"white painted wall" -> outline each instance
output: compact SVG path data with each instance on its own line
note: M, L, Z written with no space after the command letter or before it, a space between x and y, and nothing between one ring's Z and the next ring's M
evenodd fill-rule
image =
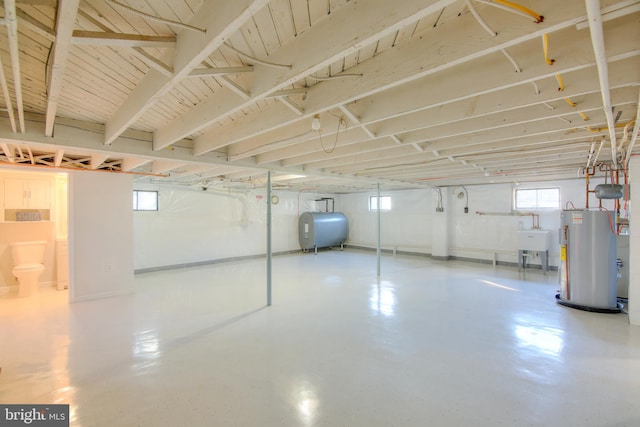
M161 185L136 184L134 189L159 191L159 210L155 212L134 212L134 265L136 270L181 265L247 256L264 255L266 251L266 220L267 202L265 189L229 190L210 187L204 192L197 186L190 187ZM279 202L272 206L272 249L274 253L299 250L297 217L299 212L324 210L325 203L317 203L313 200L327 195L310 192L299 193L274 189L273 194L279 196Z
M630 221L630 263L629 286L629 300L631 303L628 308L629 316L629 320L631 324L640 326L640 225L640 209L635 210L631 210ZM640 200L640 157L632 157L630 163L631 178L630 183L631 200Z
M213 188L203 191L198 187L135 184L135 189L159 191L159 212L134 212L134 266L136 270L180 265L238 257L266 254L266 191L251 189L233 191ZM456 197L461 188L442 188L446 209L444 214L436 213L437 196L434 190L406 190L380 193L392 196L393 209L389 212L382 212L382 244L384 248L446 256L492 260L496 251L498 261L517 263L517 247L516 230L532 227L531 217L479 215L475 212L506 213L511 211L513 188L511 184L467 186L469 197L469 214L463 212L465 201ZM299 212L324 210L324 203L314 203L314 199L328 195L311 192L294 192L274 190L281 200L273 209L273 252L299 250L297 220ZM377 214L368 210L368 198L376 193L372 192L336 195L335 210L345 213L349 220L349 243L356 245L376 247ZM561 206L566 206L570 201L577 209L585 206L585 180L569 180L557 183L543 182L523 185L517 188L560 186L561 192ZM540 213L540 227L552 231L551 265L558 265L559 250L557 234L561 219L558 211ZM591 195L590 206L597 206L598 201ZM612 201L605 201L605 206L612 207ZM592 180L592 187L598 183L603 180ZM540 263L539 259L531 259L532 264Z
M266 251L266 190L231 191L209 188L206 192L196 188L135 184L136 189L159 190L159 212L134 212L134 269L145 269L180 265L254 255L263 255ZM532 225L531 217L500 215L480 215L476 213L508 213L512 211L514 185L508 184L468 186L469 213L464 213L465 200L456 197L461 188L444 188L445 214L436 213L437 195L433 189L381 192L392 197L392 211L382 213L382 248L430 254L437 245L439 251L449 256L493 261L494 253L498 261L517 263L517 234L518 229L529 229ZM297 219L300 212L324 210L324 203L315 203L314 199L329 195L274 190L281 200L273 209L273 252L295 251L299 249ZM358 193L335 196L335 210L344 213L349 221L349 243L376 248L377 214L368 210L368 199L377 193L370 193ZM556 182L544 182L523 184L517 188L560 187L562 207L585 208L585 182L581 179ZM560 225L560 210L540 213L540 227L552 231L551 265L558 266L559 260L558 229ZM598 200L591 194L590 207L598 207ZM613 208L613 201L603 201L607 209ZM604 180L593 179L591 189ZM640 240L637 236L634 243L640 248ZM532 259L530 263L539 264L540 259ZM448 240L443 245L442 235Z
M431 223L436 204L432 190L381 191L381 196L392 196L392 211L381 211L381 243L387 247L397 245L399 249L420 252L431 253L432 236ZM375 247L377 242L377 215L375 211L369 211L369 196L376 196L376 191L369 193L357 193L338 196L339 206L336 210L344 213L349 221L349 240L350 244Z
M462 188L442 188L445 210L444 214L436 212L437 194L434 189L381 192L382 196L391 195L393 209L389 212L382 212L382 225L381 240L383 248L431 254L443 257L449 256L487 260L492 261L495 253L498 261L517 263L517 230L532 228L532 217L500 215L480 215L476 212L493 213L508 213L512 211L514 184L493 184L487 185L467 186L469 213L464 213L465 200L457 197ZM344 195L339 196L341 208L349 220L350 230L349 243L372 247L376 246L376 213L368 211L368 198L376 192ZM585 182L581 179L556 182L527 183L516 188L559 187L561 194L561 206L565 207L570 201L577 208L585 208ZM560 210L540 213L540 227L552 231L551 265L558 266L559 248L557 231L560 225ZM591 194L590 206L596 207L599 201ZM613 201L604 201L603 205L611 210ZM594 178L590 188L604 181ZM540 259L532 259L529 263L540 264Z
M80 301L124 294L133 292L133 243L132 180L131 175L103 173L84 171L74 171L69 174L69 240L70 262L70 301Z

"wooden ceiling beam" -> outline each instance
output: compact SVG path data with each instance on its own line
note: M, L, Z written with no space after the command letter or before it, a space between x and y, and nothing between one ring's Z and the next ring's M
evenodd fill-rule
M51 72L48 84L45 135L51 137L53 133L59 99L62 89L69 50L71 46L71 40L74 26L79 5L79 0L59 0L56 12L56 39L53 48L50 71Z
M481 132L496 131L500 129L522 124L530 124L534 127L543 127L550 119L559 119L578 128L590 125L582 119L578 112L584 112L588 115L593 115L601 112L601 100L598 92L587 95L572 98L577 103L576 107L571 107L563 101L564 105L559 103L557 108L550 110L541 105L532 106L470 119L458 122L453 126L449 124L444 124L401 134L405 143L422 142L428 142L432 143L441 139L460 137L471 134L477 134ZM613 90L615 100L614 105L626 105L635 101L633 92L626 88Z
M95 170L97 170L106 160L110 158L110 154L100 153L94 153L91 155L90 168L90 169Z
M64 158L64 149L57 149L55 152L54 163L55 167L60 167Z
M12 163L15 162L15 153L12 146L11 148L10 145L6 143L0 143L0 147L8 161Z
M558 61L551 67L536 58L528 57L521 73L506 73L505 65L499 62L497 54L476 60L473 64L473 84L469 84L468 68L458 67L449 71L446 75L438 74L426 77L402 86L392 91L387 91L360 99L353 110L366 122L385 120L421 110L437 107L459 101L470 100L475 96L494 93L519 86L528 86L534 96L536 91L530 82L538 83L548 79L552 85L547 83L543 97L560 96L555 78L559 74L564 76L574 72L595 67L592 51L589 49L588 40L578 33L567 31L562 36L564 55L562 61ZM636 46L629 46L629 34L635 32L630 25L611 26L607 39L613 44L608 51L610 62L624 61L638 56L640 51ZM533 49L537 40L532 40L528 46L522 46L523 50ZM383 99L388 99L393 96L392 103L378 104ZM575 82L567 77L567 82ZM593 84L587 90L592 90ZM310 100L312 95L310 87Z
M18 115L18 120L20 127L20 132L25 133L25 128L24 109L22 87L22 77L20 69L20 57L18 41L17 18L15 0L4 0L4 23L6 27L10 54L13 82L15 97L16 108Z
M369 167L386 166L392 163L401 164L423 161L436 161L449 165L448 156L457 159L465 159L471 164L476 163L472 158L477 155L487 154L492 155L519 150L523 151L521 155L526 158L526 152L540 148L562 146L566 147L590 145L592 137L583 135L567 136L564 131L538 136L519 137L497 143L492 141L485 144L468 147L462 145L439 151L437 156L427 147L423 153L413 153L406 147L393 147L384 151L384 155L374 155L365 153L361 155L345 156L337 160L306 164L305 169L315 170L328 168L339 173L347 172L353 169L355 165L364 169Z
M247 170L247 172L256 176L268 170L285 174L302 174L301 168L285 168L271 165L267 167L257 165L251 161L239 161L232 163L228 162L225 155L215 152L208 153L200 156L194 156L190 147L182 147L174 145L172 150L153 150L151 141L147 141L136 135L132 138L121 136L110 146L104 146L104 136L100 129L95 123L83 123L77 120L70 120L68 125L66 120L57 121L53 137L45 137L44 132L44 121L42 117L32 114L30 124L25 134L17 134L12 132L5 121L0 120L0 144L27 144L31 147L52 152L59 149L65 149L69 151L87 153L88 157L77 162L89 162L91 153L100 153L107 154L111 157L123 159L122 170L127 170L131 163L126 159L138 159L140 165L150 161L163 161L180 163L184 165L207 164L237 171ZM375 184L377 180L373 181L366 178L358 178L320 171L316 171L311 175L345 181L354 189L359 185L365 186ZM391 180L380 183L389 186L407 188L423 188L422 184L400 183Z
M321 128L318 132L312 130L310 120L297 122L296 124L285 129L278 129L270 134L244 141L238 143L228 147L227 151L231 160L236 160L268 152L275 149L279 149L296 145L300 143L310 143L317 144L320 151L323 143L326 146L333 146L338 128L338 118L329 114L323 114L320 116ZM356 140L361 140L368 136L359 128L354 128L346 129L341 125L337 140L342 144L352 138L356 138Z
M489 37L468 13L437 28L438 39L449 40L454 49L442 50L442 46L426 35L382 52L374 57L350 69L349 74L361 74L367 77L362 79L339 79L324 81L308 88L304 117L281 121L278 126L282 127L299 120L358 99L358 108L351 111L365 124L371 122L371 108L375 107L384 110L380 115L388 118L390 107L399 108L403 113L435 104L433 100L435 91L443 103L447 100L457 100L456 93L462 91L466 97L511 87L544 77L554 77L554 73L571 71L567 63L593 65L592 55L583 35L574 33L570 39L562 42L576 47L583 56L579 57L577 53L555 65L554 71L537 58L530 58L523 73L506 75L501 50L530 41L538 46L540 35L548 31L557 31L570 28L573 33L573 24L585 18L584 12L566 3L558 4L552 0L546 0L538 6L543 10L553 9L554 13L543 23L536 25L524 25L518 20L505 22L497 38ZM195 139L194 153L200 154L270 130L265 124L265 117L269 115L263 112L248 115L229 128L218 128ZM472 67L483 74L474 80L475 85L469 85L468 64L472 61L480 61ZM455 83L444 85L442 72L455 67L460 71L455 76L448 72L446 81L454 79ZM617 49L626 53L629 43L628 38L615 37L623 45ZM361 100L376 93L385 101L376 103ZM395 99L396 91L408 95L400 101ZM463 75L464 82L456 76ZM462 34L464 39L456 43ZM414 85L407 84L416 81Z
M72 34L71 42L76 45L108 46L113 47L125 47L129 48L136 47L153 47L160 48L175 47L176 43L176 36L156 36L133 34L128 34L109 32L87 31L75 30Z
M105 131L105 144L111 144L124 131L147 111L156 101L174 88L182 79L186 77L206 59L212 51L216 50L246 22L252 18L255 12L268 4L268 0L238 0L231 2L223 0L209 0L204 2L200 9L195 13L194 18L189 24L207 31L203 33L192 31L182 31L178 36L175 52L174 69L173 75L169 77L153 69L149 71L106 124ZM167 147L169 143L155 149ZM170 142L176 142L179 138Z
M286 167L308 164L321 160L327 161L331 159L336 159L344 156L359 155L366 153L393 148L398 146L395 142L388 137L384 137L372 140L362 140L344 145L339 145L330 153L319 152L315 149L312 153L307 152L297 156L283 159L281 164ZM258 164L272 158L268 156L272 153L266 153L258 158Z
M252 66L244 66L242 67L227 67L209 68L205 68L195 69L191 71L187 77L194 78L198 78L230 74L245 73L254 71Z
M121 168L124 171L131 171L151 161L149 160L151 159L144 158L130 157L126 157L122 159Z
M350 2L297 37L293 42L283 46L268 57L270 62L285 65L285 67L275 67L256 63L254 77L250 90L251 98L244 100L215 94L201 103L188 113L157 130L154 139L154 149L160 149L205 128L218 121L230 116L274 92L285 88L314 72L318 71L350 53L355 52L362 47L398 30L409 23L414 22L431 14L454 2L453 0L406 0L394 3L387 0L369 0L365 2ZM215 148L207 147L207 152Z
M16 15L19 21L19 25L28 28L35 33L51 42L55 42L56 36L55 31L39 21L35 19L20 9L16 9Z
M154 160L152 166L152 174L160 174L165 173L178 168L184 166L185 163L168 160Z
M525 159L521 157L483 162L476 167L469 165L464 165L458 162L446 162L437 164L433 162L430 162L392 166L394 165L374 167L363 172L352 171L351 173L364 174L370 177L388 179L391 177L401 179L407 179L419 175L448 173L454 171L461 171L464 173L490 173L497 170L529 167L533 165L541 168L548 167L556 167L567 161L579 164L586 162L586 152L582 151L569 152L565 152L543 154L533 153ZM344 173L350 173L348 170Z
M395 115L391 110L381 111L369 126L378 135L398 134L421 129L447 124L452 124L472 118L477 118L499 113L508 113L514 110L532 106L542 106L546 103L564 107L566 105L565 98L573 98L598 92L597 73L595 66L561 74L564 80L572 83L563 91L558 91L555 79L546 78L536 82L541 93L536 93L532 85L527 83L466 98L433 107L420 108L400 116ZM640 79L640 71L630 73L630 70L640 70L640 55L621 60L610 63L610 81L612 89L636 85Z
M580 124L579 112L583 111L588 107L581 103L575 108L570 108L563 98L570 96L577 100L582 99L581 95L598 93L597 84L590 78L597 74L594 66L579 72L568 74L567 81L572 81L571 87L564 92L557 92L555 80L549 80L548 88L541 83L540 87L547 89L543 93L536 95L530 85L521 85L514 88L503 89L497 93L490 93L424 110L378 123L370 124L370 128L379 138L414 129L424 129L442 126L444 130L450 128L458 130L456 126L445 127L444 124L459 123L464 127L467 120L477 117L474 130L485 128L482 117L497 117L497 125L501 125L500 120L509 123L516 121L533 121L545 117L549 118L575 115L575 124ZM338 153L344 152L344 145L363 141L363 139L354 139L342 135L339 139L338 149L331 155L324 154L318 144L312 145L307 142L279 149L272 149L259 155L256 161L260 164L269 163L278 159L282 161L282 165L291 166L313 161L316 157L327 158L336 158ZM637 85L640 78L640 67L633 67L640 64L640 56L613 62L610 69L610 80L613 88L627 90L631 87ZM299 131L307 126L308 119L296 122L285 129L279 130L280 135L294 127ZM249 139L257 141L255 145L275 137L265 134ZM245 140L228 147L231 153L245 145ZM550 102L557 106L554 111L549 111L545 104ZM538 109L538 113L532 116L530 111ZM531 108L529 110L518 105L521 99L523 106ZM598 108L594 103L589 109ZM505 115L497 114L504 111ZM639 70L634 73L629 70ZM271 134L279 133L273 130Z
M595 88L591 94L572 98L580 102L576 107L572 108L562 99L556 103L554 110L550 110L541 103L518 109L510 109L503 113L482 115L476 118L465 118L464 111L458 111L458 118L454 127L448 121L454 117L451 109L446 108L444 114L440 114L441 108L423 111L420 116L413 114L410 122L404 120L402 126L397 126L395 130L416 128L420 130L401 135L401 143L421 143L427 141L433 141L446 136L453 136L513 125L519 123L535 122L544 119L563 118L568 117L577 126L584 126L583 119L579 116L579 112L597 111L599 106L598 92ZM313 149L310 144L299 144L292 147L267 152L258 156L258 163L267 163L281 158L283 165L291 166L312 161L317 157L327 159L327 154L321 152L320 148ZM616 102L627 102L631 100L628 90L636 82L627 71L627 80L632 79L622 87L613 91L621 96L616 98ZM338 152L345 152L344 145L361 142L361 140L349 140L343 136L340 140L340 148L330 157L335 157ZM377 138L384 138L390 132L380 131ZM447 120L441 120L445 124L439 124L440 119L446 116ZM475 105L482 104L481 99L477 99ZM456 107L463 108L459 103L455 103ZM423 124L429 123L430 127ZM364 143L359 145L365 147Z

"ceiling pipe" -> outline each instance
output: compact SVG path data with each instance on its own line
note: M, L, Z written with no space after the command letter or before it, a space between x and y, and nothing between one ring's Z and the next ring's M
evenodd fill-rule
M586 6L591 39L595 56L604 110L607 121L611 146L612 163L613 169L617 169L617 146L614 120L609 87L608 66L606 57L602 19L599 0L586 0Z
M629 168L628 167L630 158L631 158L632 152L638 136L638 131L640 127L640 92L639 90L638 103L637 112L635 121L635 125L632 134L630 142L627 151L625 163L625 169Z
M18 45L17 24L17 17L16 13L15 0L4 0L5 18L5 22L7 27L7 31L10 51L11 62L13 75L16 104L21 133L25 133L25 128L24 111L22 95Z
M591 162L595 153L595 146L596 142L594 141L593 141L590 148L586 165L586 168L589 168Z

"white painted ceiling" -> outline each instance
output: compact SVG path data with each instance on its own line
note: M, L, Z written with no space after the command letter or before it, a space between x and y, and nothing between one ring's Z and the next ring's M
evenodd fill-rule
M379 183L385 189L576 178L588 162L614 162L622 169L637 135L640 70L640 1L473 1L398 0L5 0L0 40L1 69L0 162L45 167L109 170L136 174L136 179L198 185L263 186L270 170L275 186L294 189L313 188L336 193L372 189Z

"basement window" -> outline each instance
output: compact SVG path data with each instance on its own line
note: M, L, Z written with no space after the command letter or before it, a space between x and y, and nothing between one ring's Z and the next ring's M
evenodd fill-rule
M390 211L391 209L391 197L389 196L381 196L380 199L380 210L383 211ZM376 196L370 196L369 203L369 210L372 211L377 211L378 207L378 197Z
M560 209L560 192L559 188L533 188L531 189L516 189L514 198L515 210L536 209Z
M133 190L133 211L158 211L158 191L149 191Z

